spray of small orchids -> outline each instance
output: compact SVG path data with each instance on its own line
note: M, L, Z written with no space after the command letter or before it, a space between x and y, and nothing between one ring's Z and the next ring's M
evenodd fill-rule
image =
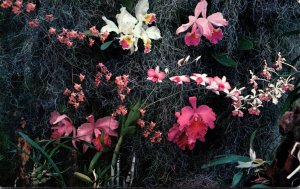
M235 88L227 94L227 97L231 98L233 101L232 105L235 109L231 112L233 116L243 117L244 115L243 110L247 109L250 114L257 115L261 114L259 108L263 107L263 101L267 102L271 101L273 104L277 104L279 100L285 92L294 90L294 85L291 83L294 79L293 75L300 72L294 67L286 62L285 58L282 57L279 51L277 60L272 67L268 67L266 61L263 69L259 76L254 74L252 70L250 70L251 77L249 82L252 86L251 95L242 96L241 93L245 88L245 87L239 89ZM280 71L283 69L283 66L287 66L292 68L295 72L291 74L287 75L280 75Z

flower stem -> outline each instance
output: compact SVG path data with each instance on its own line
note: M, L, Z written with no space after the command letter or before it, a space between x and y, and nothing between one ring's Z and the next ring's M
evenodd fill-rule
M118 158L121 145L124 139L124 135L121 134L119 139L116 145L113 155L111 166L114 168L116 165L117 160Z

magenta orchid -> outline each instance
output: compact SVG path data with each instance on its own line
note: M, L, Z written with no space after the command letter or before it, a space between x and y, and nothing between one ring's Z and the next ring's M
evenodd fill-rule
M228 20L224 19L222 13L218 12L206 17L207 10L207 6L208 4L206 0L201 0L197 5L194 11L194 16L189 16L189 22L180 26L176 31L177 36L180 33L184 32L190 28L192 25L192 31L187 33L185 37L185 44L188 46L192 46L190 45L196 46L200 43L201 37L202 35L206 37L211 43L216 44L222 39L223 35L222 30L218 28L213 27L215 26L219 27L228 25ZM199 18L200 14L203 16Z
M197 106L196 102L197 99L194 95L193 97L189 97L189 101L192 107L188 106L182 108L181 112L176 112L175 114L178 119L177 121L169 131L168 136L168 140L172 142L177 143L179 147L184 151L187 147L191 150L193 149L197 140L204 142L205 140L205 136L207 132L208 128L212 129L215 127L214 122L216 119L216 115L210 107L205 105Z
M147 80L151 80L153 82L162 82L162 81L166 76L167 75L163 72L160 72L159 70L159 66L158 66L154 69L149 69L147 72L148 77Z
M105 136L107 135L114 136L118 136L118 133L114 130L118 128L118 121L114 120L113 117L107 116L99 119L95 122L94 116L92 115L91 115L86 118L88 122L83 124L78 128L77 133L77 138L80 140L88 142L86 143L91 143L93 142L98 150L102 150L103 148L99 146L99 136L101 136L101 133L104 132L104 139L106 139L107 140L103 143L107 145L111 143L108 140L110 140L109 136ZM84 144L83 147L83 152L86 152L88 148L88 145Z
M60 141L60 137L65 136L69 136L72 132L73 134L73 138L76 134L76 130L71 119L66 115L65 114L61 115L57 112L55 111L50 114L50 119L49 121L52 126L51 129L54 130L51 135L51 139L57 139L58 143ZM75 147L75 141L73 140L72 142Z

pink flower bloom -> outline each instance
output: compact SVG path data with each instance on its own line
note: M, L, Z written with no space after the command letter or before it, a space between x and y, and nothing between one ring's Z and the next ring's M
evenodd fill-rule
M96 139L100 136L102 132L106 133L108 135L113 136L117 136L118 134L115 130L118 126L118 121L114 120L113 118L109 116L98 119L95 123L94 117L95 116L91 115L86 118L88 122L89 123L85 123L80 126L77 131L77 136L79 140L85 141L91 144L95 136ZM85 143L83 146L83 152L86 152L88 148L88 147ZM95 143L97 141L94 141L94 145Z
M161 81L165 78L166 74L164 72L160 72L159 70L159 66L157 66L154 71L154 69L149 69L147 72L148 77L147 80L151 80L153 82L163 82Z
M190 82L190 78L186 75L181 75L183 76L174 76L169 78L170 80L176 82L178 86L179 85L184 83L182 82L186 82L189 83Z
M227 96L226 97L230 98L234 101L237 101L238 100L240 95L241 95L242 90L246 89L244 88L246 87L243 87L239 89L237 89L236 87L228 93L227 92Z
M71 40L66 40L66 46L67 44L68 48L71 48L73 46L73 42L69 41Z
M34 11L36 7L36 4L32 3L27 3L26 10L28 13Z
M176 115L178 119L176 124L169 130L168 136L168 140L177 143L181 149L185 149L188 146L190 150L193 149L196 141L197 140L204 142L206 133L207 133L208 127L212 129L214 128L214 122L216 119L216 115L210 107L203 105L197 107L196 105L197 97L190 97L189 100L192 106L187 106L181 109L181 113L176 111Z
M20 8L24 5L23 4L22 0L17 0L16 2L15 0L15 5Z
M117 114L120 115L121 115L121 114L125 116L127 114L127 110L125 106L124 105L120 105L116 111Z
M240 110L236 109L238 110L233 110L232 113L233 116L243 117L244 115L244 113Z
M94 35L92 36L99 37L100 33L99 30L96 29L96 26L91 27L90 30L89 28L90 32Z
M48 31L50 35L52 35L56 34L56 29L52 27L50 27L50 29Z
M12 6L13 5L12 0L5 0L1 3L1 7L5 9L6 9Z
M249 114L255 115L259 116L260 114L260 110L256 107L254 106L248 109Z
M85 36L82 32L78 32L77 38L82 41L84 40Z
M230 84L226 81L226 77L224 75L221 80L217 75L215 78L214 76L214 81L216 82L218 86L218 90L221 91L226 92L224 93L229 93L229 91L231 88Z
M194 24L192 31L193 32L188 32L185 37L184 40L186 45L189 46L196 46L200 43L201 37L202 36L199 30L197 30L197 26L195 25Z
M50 119L49 121L51 125L54 125L50 128L55 131L51 134L51 139L59 138L63 136L69 136L73 131L73 138L76 134L76 130L73 124L71 119L67 116L65 114L61 115L57 112L55 111L50 114ZM75 148L76 147L74 139L72 142ZM60 140L61 139L58 139L58 143Z
M95 42L96 41L91 38L89 38L89 46L93 46Z
M35 28L39 26L39 25L38 21L32 21L28 22L28 25L33 28Z
M66 32L67 37L71 39L73 38L77 38L77 34L78 36L77 31L71 30L73 31Z
M201 85L205 86L208 81L207 76L207 74L200 74L194 73L193 76L190 76L191 79L195 81L196 81L197 85Z
M221 26L226 26L228 23L223 17L222 13L218 12L206 17L207 8L208 2L207 4L206 0L201 0L197 5L194 12L194 16L189 16L189 21L188 23L181 26L176 30L176 34L178 34L185 31L191 27L192 25L192 31L191 33L187 33L185 37L185 42L188 46L193 45L195 46L199 44L201 36L203 35L214 44L215 44L220 40L222 39L222 32L220 28L215 29L213 25L220 27ZM198 18L201 13L203 17L199 18Z
M101 35L100 39L103 44L107 38L108 38L109 34L110 33L106 31Z
M43 17L49 22L51 22L53 19L53 14L48 14Z
M21 7L15 6L12 7L12 12L17 15L18 15L22 12L20 8Z
M80 76L79 77L81 82L85 79L85 75L84 75L80 73Z
M74 88L76 91L80 91L82 89L81 84L74 83L76 84L74 84Z

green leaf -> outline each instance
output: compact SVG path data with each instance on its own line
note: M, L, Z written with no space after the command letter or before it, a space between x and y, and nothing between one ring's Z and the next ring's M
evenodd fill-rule
M252 186L250 187L252 188L270 188L272 187L262 184L256 184Z
M219 63L225 66L230 67L235 67L237 66L237 62L227 55L223 53L211 53L211 56Z
M109 164L108 166L107 166L102 170L100 170L96 173L98 173L98 178L100 179L104 178L103 177L111 167Z
M250 141L250 148L253 149L253 144L256 134L258 130L257 129L251 134Z
M231 187L233 188L237 187L237 186L240 182L243 176L243 171L240 171L233 176L232 185Z
M283 107L281 111L281 115L282 115L291 108L292 104L298 99L300 98L300 94L298 93L300 90L300 86L298 87L297 87L291 92L290 93L284 103Z
M135 133L136 129L136 127L134 126L127 126L124 131L124 134L127 135L133 135Z
M83 32L83 34L90 37L94 37L94 36L90 30L87 30Z
M92 171L93 171L96 164L98 160L102 154L102 152L97 152L94 156L89 165L89 166L88 170L90 174Z
M52 159L51 158L45 151L44 149L35 142L29 137L25 134L21 132L18 132L18 134L30 143L32 147L33 147L40 152L43 157L44 155L44 157L52 166L54 170L61 180L63 187L66 187L63 177L59 169Z
M210 162L201 166L201 168L206 168L218 165L226 164L231 163L237 163L238 161L245 162L251 161L249 157L245 156L243 156L232 154L228 154L230 155L225 155L210 161Z
M107 49L113 42L113 40L106 42L101 45L100 49L103 51Z
M295 30L283 33L282 36L286 36L299 35L300 33L300 29L296 29L298 30Z
M141 102L139 99L136 104L132 107L128 115L127 119L125 123L125 128L129 126L129 125L133 125L140 116L140 110Z
M243 51L249 50L253 49L254 45L253 42L247 39L240 39L239 42L238 46L238 50Z
M126 6L126 8L130 13L133 9L134 5L134 1L132 0L122 0L121 3L125 8Z
M78 172L74 172L74 175L79 179L82 181L86 182L87 183L91 183L92 185L93 181L92 182L91 178L84 174Z

